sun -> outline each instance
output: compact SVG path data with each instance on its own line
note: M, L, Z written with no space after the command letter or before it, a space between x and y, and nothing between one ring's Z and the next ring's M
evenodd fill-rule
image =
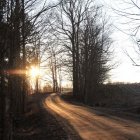
M31 68L29 70L29 76L34 79L35 78L39 77L40 75L40 69L36 66L31 66Z
M44 89L43 88L45 84L46 83L42 80L43 78L43 76L44 78L46 74L44 70L45 69L42 69L38 66L33 65L29 67L28 68L27 73L29 82L32 89L34 90L39 86L40 89Z

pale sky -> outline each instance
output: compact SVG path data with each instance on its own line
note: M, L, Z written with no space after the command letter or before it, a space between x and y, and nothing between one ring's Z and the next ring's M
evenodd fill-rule
M114 26L114 30L113 34L111 36L114 42L112 45L114 49L114 58L113 62L117 62L118 63L118 67L117 68L112 70L110 73L111 74L110 81L115 82L140 82L140 65L139 67L133 66L133 64L132 62L124 52L125 50L129 53L131 57L136 58L136 54L133 48L137 48L137 47L132 40L132 38L128 35L125 34L117 29L118 28L121 29L121 30L124 29L124 31L124 32L128 32L128 30L126 31L125 29L129 29L130 28L128 24L120 24L126 22L126 21L127 20L122 17L117 15L113 12L111 8L112 6L115 7L124 9L125 5L121 3L120 5L120 1L122 0L98 0L98 2L100 1L104 6L104 10L105 10L108 16L110 16L110 19ZM137 61L138 59L139 61L140 57L136 59ZM128 0L126 1L131 1L129 0ZM116 29L115 27L118 27Z
M113 29L114 31L111 36L113 41L112 47L114 50L114 57L112 61L113 64L115 62L118 66L110 72L111 77L110 77L109 81L114 82L140 82L140 67L133 66L133 62L130 59L124 52L125 50L129 53L131 57L135 58L136 56L136 54L133 48L135 47L137 48L130 37L119 30L117 29L124 29L124 31L129 28L129 25L125 24L120 24L126 21L124 20L127 20L122 17L117 15L113 12L111 8L112 6L123 9L126 6L120 3L121 0L96 0L98 4L99 3L100 3L104 5L104 10L110 18L111 23L113 23ZM66 86L67 84L71 84L71 82L65 80L62 84ZM139 58L136 60L140 60L140 56ZM127 0L125 1L129 1L131 0Z

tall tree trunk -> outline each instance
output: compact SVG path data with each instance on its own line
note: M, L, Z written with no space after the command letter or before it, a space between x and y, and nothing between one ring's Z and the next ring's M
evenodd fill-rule
M25 41L26 41L25 34L25 13L24 0L22 0L22 45L23 59L23 68L22 68L24 72L26 68L26 56ZM22 85L23 83L22 87L23 85L22 92L22 101L23 99L22 111L24 114L25 110L25 106L26 102L25 104L26 92L26 87L27 89L26 84L26 77L24 74L23 77L22 82L23 80Z

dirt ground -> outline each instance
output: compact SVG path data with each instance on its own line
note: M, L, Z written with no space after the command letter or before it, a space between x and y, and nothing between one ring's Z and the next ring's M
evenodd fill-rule
M61 95L53 93L45 100L46 107L48 107L54 112L63 118L61 121L62 123L67 121L77 132L82 139L85 140L140 140L140 118L138 114L136 116L133 114L125 112L122 112L121 110L98 107L90 107L83 104L75 104L71 102L66 101L61 98Z
M44 108L42 103L43 101L47 96L46 94L41 94L43 95L36 95L32 96L29 98L28 107L28 111L25 116L21 118L18 120L16 120L14 134L14 140L72 140L72 139L67 133L63 127L49 111L47 111L47 108Z

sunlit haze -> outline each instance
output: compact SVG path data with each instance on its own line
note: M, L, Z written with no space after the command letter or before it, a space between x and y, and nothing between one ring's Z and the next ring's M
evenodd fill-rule
M29 70L29 76L34 79L35 78L37 78L41 73L39 68L35 66L31 66L31 68Z

